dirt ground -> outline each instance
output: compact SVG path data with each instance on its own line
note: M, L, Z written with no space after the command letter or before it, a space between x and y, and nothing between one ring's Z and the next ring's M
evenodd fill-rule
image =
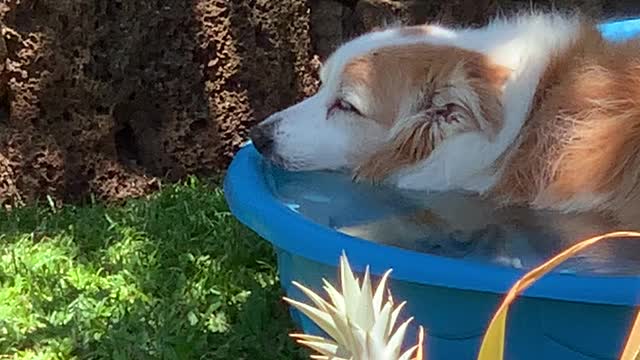
M318 62L341 42L373 27L400 19L413 23L437 20L446 23L480 24L498 12L531 8L530 1L470 0L427 1L357 0L190 0L182 2L163 0L0 0L0 19L2 30L0 41L0 202L6 206L32 202L48 195L56 201L79 201L92 194L103 200L117 200L145 194L158 188L160 181L174 181L190 174L208 175L224 169L252 125L270 113L312 93L316 85L315 72ZM633 0L557 0L535 2L537 8L553 2L559 8L578 9L601 18L640 15L640 2Z

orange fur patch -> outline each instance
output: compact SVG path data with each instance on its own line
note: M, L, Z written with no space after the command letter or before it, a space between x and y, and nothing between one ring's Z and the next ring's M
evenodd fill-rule
M631 200L640 200L640 40L616 45L604 42L595 28L586 27L574 46L554 59L540 84L532 112L522 131L517 147L511 150L503 160L504 173L493 193L509 203L526 203L542 208L597 209L613 212L619 220L640 225L640 218L632 218L640 214L640 203Z
M417 36L427 35L431 33L432 32L431 28L433 28L431 26L424 24L426 25L420 25L408 26L400 28L399 30L402 36L410 37Z
M374 182L382 181L386 177L395 170L414 164L421 160L426 159L433 150L435 146L435 141L430 134L430 124L422 122L405 128L396 135L393 140L389 142L354 170L354 179L359 181L364 179Z
M416 114L401 114L405 116L419 115L405 125L390 142L356 169L356 178L380 180L399 168L411 165L427 158L436 144L443 140L442 136L432 131L434 124L428 119L420 119L419 113L437 108L458 111L458 116L451 119L464 119L464 123L455 127L455 131L483 131L490 137L494 136L502 126L502 107L499 100L503 85L510 73L507 69L491 63L482 54L452 47L423 44L415 44L382 48L353 60L344 68L342 87L359 89L366 92L371 104L365 116L390 129L400 121L401 110L411 101ZM444 102L451 101L451 104L434 104L435 99ZM462 99L456 97L460 93L469 94ZM472 103L467 102L469 98L476 98ZM422 98L416 98L416 94L421 94Z

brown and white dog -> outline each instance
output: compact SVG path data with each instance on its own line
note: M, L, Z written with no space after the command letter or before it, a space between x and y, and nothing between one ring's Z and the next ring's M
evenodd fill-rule
M258 152L289 170L348 169L359 180L383 181L404 189L434 191L462 190L477 193L509 205L514 204L564 212L605 211L626 224L640 224L640 41L613 43L604 40L594 22L578 17L547 13L499 19L480 29L454 29L431 25L390 28L366 34L344 44L323 64L320 73L322 85L316 94L297 104L272 115L253 129L250 136Z

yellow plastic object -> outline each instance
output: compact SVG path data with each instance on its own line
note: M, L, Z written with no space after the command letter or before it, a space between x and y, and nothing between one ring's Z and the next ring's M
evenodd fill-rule
M636 316L633 326L629 334L625 347L621 356L620 360L636 360L640 358L640 311Z
M640 238L640 233L636 232L619 231L591 238L580 242L562 252L526 274L512 286L493 318L484 336L479 353L478 360L503 360L504 354L505 332L507 315L510 305L516 298L519 295L539 279L569 258L581 251L605 239L627 238L631 237ZM635 321L621 356L620 360L632 360L636 359L640 350L640 312L636 317Z

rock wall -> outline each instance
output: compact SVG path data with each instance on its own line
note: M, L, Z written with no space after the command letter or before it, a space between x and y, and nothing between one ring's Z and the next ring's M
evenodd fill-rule
M159 179L171 181L192 173L205 174L223 169L254 120L299 98L313 87L309 30L309 6L304 0L255 1L215 0L170 1L155 0L5 0L0 3L0 19L3 23L0 47L0 63L4 64L0 78L0 198L5 205L31 201L49 195L56 200L76 200L91 194L103 199L120 199L144 194L157 188Z
M497 14L506 14L519 11L556 9L562 11L577 11L601 19L615 19L640 15L640 1L634 0L460 0L352 0L311 0L311 26L314 50L322 58L329 54L337 44L374 27L399 21L411 24L430 22L436 22L446 25L463 25L476 26L481 25Z
M145 194L157 188L161 180L172 181L190 174L210 174L224 169L250 126L270 113L312 93L316 85L315 72L318 58L325 57L337 44L373 27L401 19L409 23L437 20L446 23L480 24L498 11L529 7L529 1L467 0L430 1L424 0L189 0L185 1L153 0L0 0L0 19L2 31L0 39L0 202L6 206L29 202L49 196L56 201L76 201L92 194L101 199L116 200ZM552 2L562 8L579 8L598 17L640 13L640 2L633 0L558 0Z

